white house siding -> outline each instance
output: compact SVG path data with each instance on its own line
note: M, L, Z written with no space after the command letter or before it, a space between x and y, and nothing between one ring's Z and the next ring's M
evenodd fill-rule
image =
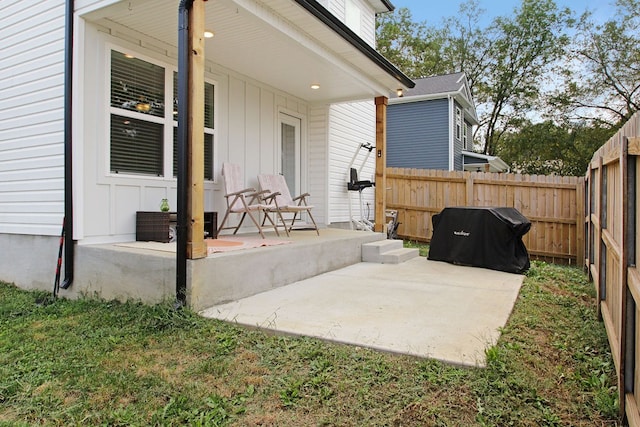
M329 106L324 105L310 107L308 125L309 141L308 158L309 164L307 178L309 185L310 201L314 206L313 215L317 223L322 224L326 224L329 213L327 200L328 196L329 157L328 134Z
M158 210L161 198L168 198L171 208L176 206L176 180L171 177L153 177L116 175L109 172L108 155L109 150L108 75L108 57L111 46L126 49L170 67L177 64L174 48L167 46L159 46L157 41L144 40L144 37L121 28L106 28L87 23L83 36L84 41L82 78L84 98L78 100L78 127L83 125L81 141L76 141L83 156L83 169L76 171L76 176L82 183L82 206L77 208L78 223L77 236L80 244L124 241L135 239L135 212L139 210ZM217 98L217 123L214 173L216 182L205 181L205 210L216 210L221 218L226 208L222 189L221 166L224 161L239 163L245 172L245 186L258 187L257 174L278 172L277 115L282 112L301 118L302 178L301 183L303 191L308 191L308 169L307 156L309 135L307 131L308 107L306 103L277 90L211 63L207 61L205 78L215 83ZM327 201L314 196L313 201L321 210ZM151 43L152 49L143 48Z
M375 13L369 2L365 0L328 0L319 2L322 4L334 15L343 22L347 23L346 14L347 2L352 2L354 6L360 10L360 20L359 25L351 26L351 29L370 45L375 47L375 42L376 38L375 33Z
M93 11L119 2L123 0L75 0L74 6L75 8L75 12L81 15Z
M375 106L373 100L365 102L340 104L331 105L329 119L329 223L349 221L349 201L351 197L351 207L354 215L359 215L358 194L354 192L348 193L347 188L347 183L349 179L349 164L361 143L375 145ZM375 156L373 152L369 157L359 177L362 180L375 180ZM374 190L370 188L363 191L364 206L368 202L371 207L370 219L373 219L373 210ZM367 151L362 149L353 166L357 169L363 164Z
M63 106L64 88L64 43L65 11L64 2L56 0L33 2L0 0L0 100L0 205L0 233L40 235L58 235L61 229L64 207L64 114Z
M341 223L350 221L349 214L349 202L354 216L359 216L358 192L349 193L346 185L349 179L348 166L360 144L367 143L375 146L375 106L373 100L353 103L335 104L330 107L329 118L329 181L328 185L329 207L328 223ZM346 2L351 1L361 12L359 28L353 28L362 39L372 46L375 46L375 13L369 2L365 0L335 0L330 2L329 10L345 23L346 16ZM366 180L374 180L375 170L375 157L372 153L363 169L359 179ZM373 221L374 209L373 211L374 189L368 189L363 191L363 202L366 208L367 202L372 209L369 218ZM366 150L362 150L354 165L357 169L362 163L366 154Z

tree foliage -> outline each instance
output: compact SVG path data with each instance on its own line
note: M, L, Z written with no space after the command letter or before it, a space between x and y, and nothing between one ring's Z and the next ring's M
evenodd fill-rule
M569 38L562 31L569 21L570 15L569 11L559 11L553 0L523 0L521 6L512 17L497 17L489 30L494 36L487 53L491 59L477 91L476 100L485 106L486 110L482 117L485 154L495 154L495 148L504 133L512 129L514 124L533 110L544 89L542 82L551 65L561 58Z
M560 11L553 0L522 0L521 6L510 16L496 18L487 28L480 27L480 18L484 12L476 0L470 0L462 5L458 16L447 19L441 28L429 26L425 23L416 24L412 22L410 12L406 9L400 9L397 13L384 17L378 24L378 49L414 78L462 71L466 73L478 106L480 122L476 140L485 154L493 154L497 143L505 132L513 128L514 120L526 115L540 96L541 88L540 82L548 68L564 53L563 47L569 39L562 32L569 21L570 15L568 10Z
M576 176L580 176L584 174L595 150L612 135L613 130L608 127L588 125L584 122L567 125L560 125L549 120L539 123L526 122L520 125L518 131L506 133L496 148L496 153L507 163L511 166L514 172L530 174Z
M475 147L487 154L498 154L518 171L534 173L582 174L595 150L640 108L640 6L640 0L616 0L614 17L600 24L588 10L576 20L574 11L559 8L553 0L522 0L518 8L495 19L485 26L481 24L484 11L479 6L478 0L470 0L462 4L457 15L446 19L439 25L413 22L410 12L406 8L385 16L377 23L379 50L414 78L464 71L468 78L477 107L480 124L474 133Z
M560 71L565 80L551 101L550 106L556 112L560 111L569 120L588 120L606 126L615 127L627 121L636 111L640 110L640 35L638 31L640 24L640 0L617 0L615 17L601 24L597 24L590 13L583 14L579 22L574 42L567 54L566 68Z
M377 22L377 50L412 78L416 78L447 73L449 69L444 65L442 55L444 39L443 30L428 26L424 23L417 23L412 20L411 12L406 8L402 8L392 14L381 15Z

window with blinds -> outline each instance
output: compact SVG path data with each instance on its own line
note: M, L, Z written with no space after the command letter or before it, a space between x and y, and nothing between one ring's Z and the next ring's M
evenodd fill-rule
M164 82L165 68L113 50L111 50L111 83L110 104L112 108L110 132L110 170L115 173L137 173L164 177L163 167L164 125L151 117L164 118ZM113 112L121 110L119 114Z
M110 169L112 173L129 173L159 176L177 176L177 115L178 111L177 90L177 72L135 57L111 50L110 123ZM215 86L210 83L205 83L205 114L204 157L205 179L214 180L215 104ZM164 170L164 145L170 141L165 141L165 128L173 129L173 162L173 173ZM167 92L173 95L173 109L165 111L165 96ZM173 79L168 82L174 87L165 87L167 73L173 73Z
M165 69L154 64L112 50L111 55L111 106L117 108L133 111L158 117L164 117L164 91Z
M112 172L140 173L158 176L163 176L163 125L111 114L111 143L110 147L111 167Z
M214 116L215 108L214 103L215 87L212 83L205 82L204 93L204 177L205 180L214 180L214 135L215 131L214 124ZM178 112L178 95L177 91L178 83L178 75L175 71L173 74L173 112L174 118L177 118ZM173 176L177 177L177 121L174 122L173 143Z
M213 151L214 135L205 132L204 139L204 179L209 180L213 180ZM177 140L177 127L174 126L173 131L173 173L174 177L177 177L178 163Z

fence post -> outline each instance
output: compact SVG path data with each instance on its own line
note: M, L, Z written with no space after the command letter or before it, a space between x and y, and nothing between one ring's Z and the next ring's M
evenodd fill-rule
M602 303L606 298L606 249L602 237L603 229L606 228L606 173L602 156L598 157L598 171L599 169L597 188L599 192L599 199L596 211L598 222L597 242L594 246L596 255L595 260L597 267L598 276L597 277L598 315L602 320Z
M631 311L629 305L633 305L633 297L631 296L627 281L628 254L627 250L629 241L628 230L628 224L629 220L628 216L630 203L628 197L629 186L628 179L628 141L624 135L621 142L620 157L620 169L621 189L620 189L622 225L622 239L620 251L620 278L622 291L621 296L622 300L621 305L620 346L619 387L620 415L622 418L625 413L625 401L628 387L631 393L633 390L633 368L627 372L627 368L632 368L634 356L632 350L635 340L635 332L633 328L635 305ZM627 353L631 350L631 354Z
M474 206L474 197L473 199L474 191L474 181L471 172L463 172L467 175L466 178L465 186L466 192L466 205L470 207L470 206Z
M579 177L576 186L576 245L575 249L576 253L576 265L584 267L585 243L585 225L584 216L586 200L585 187L585 181L583 177Z

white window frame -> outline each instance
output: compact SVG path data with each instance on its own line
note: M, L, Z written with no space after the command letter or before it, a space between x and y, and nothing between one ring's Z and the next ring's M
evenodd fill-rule
M467 150L468 146L468 127L467 123L463 120L463 149Z
M132 177L159 180L175 181L173 166L173 130L178 125L173 113L173 73L177 71L177 66L167 63L132 50L115 44L108 43L105 50L106 56L106 67L105 102L107 107L106 114L106 174L111 177L128 178ZM113 50L123 53L129 53L139 59L164 68L165 77L164 100L165 108L163 117L153 116L138 112L111 106L111 54ZM111 169L111 161L110 157L111 149L111 119L113 115L121 116L163 125L163 172L162 177L144 173L128 172L115 173ZM219 103L218 98L219 86L214 79L205 78L206 83L213 85L214 89L213 109L214 107L213 128L205 128L204 133L213 136L212 159L212 178L204 180L215 184L217 174L216 163L218 147L218 140L217 136Z
M455 125L456 127L455 132L455 136L457 140L461 140L462 138L462 111L460 107L456 105L455 108Z

